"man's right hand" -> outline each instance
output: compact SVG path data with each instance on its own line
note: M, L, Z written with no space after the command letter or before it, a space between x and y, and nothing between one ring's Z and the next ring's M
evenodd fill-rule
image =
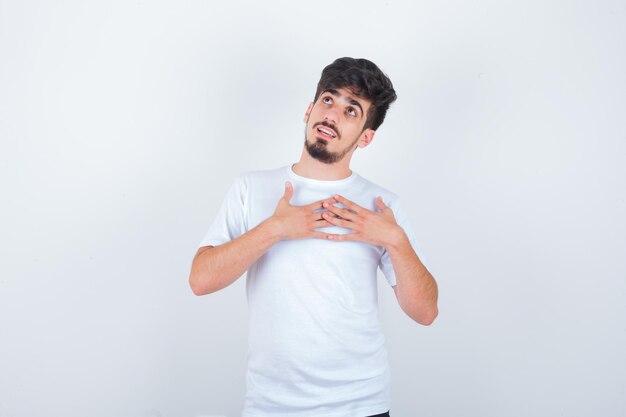
M287 182L284 194L277 204L274 214L249 231L234 239L216 247L205 247L199 248L193 260L189 280L192 291L197 295L203 295L217 291L229 285L238 278L273 245L282 240L313 238L328 239L328 233L317 231L316 228L333 226L330 222L322 218L321 213L326 210L323 206L323 202L337 203L333 197L303 206L294 206L289 203L294 192L291 183Z
M293 186L288 180L285 184L285 190L284 194L278 203L274 213L269 220L274 224L281 240L287 240L311 238L319 238L326 239L328 234L314 229L333 226L330 222L322 218L321 213L327 210L322 206L326 202L332 204L336 203L336 199L332 197L303 206L296 206L289 204L293 194Z

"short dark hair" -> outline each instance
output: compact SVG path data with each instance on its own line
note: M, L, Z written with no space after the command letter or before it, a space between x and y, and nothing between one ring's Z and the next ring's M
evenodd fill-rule
M370 100L372 103L368 111L364 128L377 129L383 122L390 104L396 100L397 96L390 79L372 62L363 58L342 57L337 59L323 69L314 98L314 103L323 92L331 89L346 88L359 97Z

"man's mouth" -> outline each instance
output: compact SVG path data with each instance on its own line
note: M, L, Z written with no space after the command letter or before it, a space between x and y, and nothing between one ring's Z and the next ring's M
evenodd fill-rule
M322 136L320 137L331 140L336 138L338 136L337 135L334 130L324 126L319 126L316 128L317 132Z

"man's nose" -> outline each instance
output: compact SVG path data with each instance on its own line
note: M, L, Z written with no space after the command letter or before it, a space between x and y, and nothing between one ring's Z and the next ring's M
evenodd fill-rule
M330 107L332 108L327 109L324 115L324 119L329 122L336 124L337 124L339 120L339 116L337 111L334 107Z

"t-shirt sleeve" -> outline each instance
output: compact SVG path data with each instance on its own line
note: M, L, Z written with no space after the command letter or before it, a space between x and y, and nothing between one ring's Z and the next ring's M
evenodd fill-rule
M427 268L428 262L424 255L424 254L416 239L415 234L408 216L402 205L397 198L388 203L384 201L392 210L397 222L402 228L406 234L413 248L423 265ZM389 284L392 286L396 286L396 276L391 261L390 257L386 249L383 249L383 253L379 262L379 266Z
M221 205L215 218L208 231L199 245L199 247L208 246L217 246L223 244L240 236L247 231L247 217L246 213L247 205L247 185L244 177L240 176L234 181Z

